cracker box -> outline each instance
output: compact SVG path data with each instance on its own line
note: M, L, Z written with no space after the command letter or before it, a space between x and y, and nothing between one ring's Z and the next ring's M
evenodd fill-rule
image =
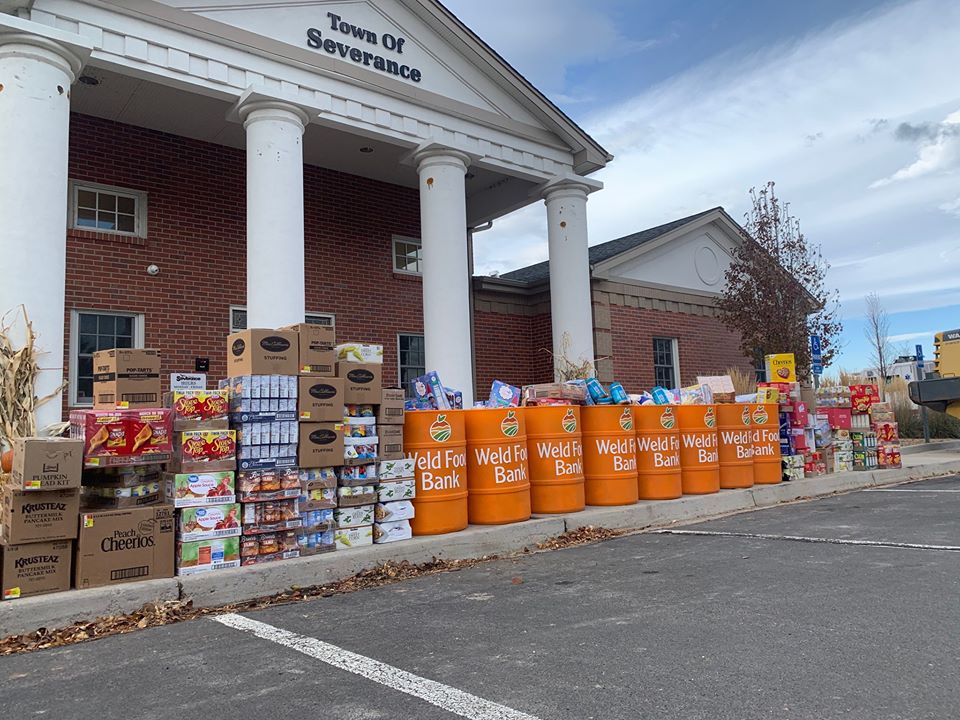
M230 568L240 567L240 537L223 537L198 541L178 543L176 550L176 574L180 576Z
M403 390L399 388L383 388L381 392L381 397L380 404L376 412L376 422L378 426L383 425L397 425L402 426L404 422L405 395Z
M298 337L298 371L302 374L309 374L323 376L334 376L336 367L335 336L335 331L334 327L306 323L302 323L284 328L296 332Z
M795 358L793 353L784 353L780 354L765 355L765 366L767 378L771 382L791 383L796 382L796 375Z
M175 517L172 505L161 505L144 508L115 510L100 510L81 513L75 560L75 585L79 589L157 578L172 577L174 573Z
M373 545L373 524L367 525L348 528L340 528L334 531L334 539L337 550L344 550L357 547Z
M80 506L80 495L77 489L42 491L24 491L12 486L3 486L0 490L0 543L11 545L58 540L73 539L77 537L77 518Z
M9 545L0 549L0 582L2 582L2 599L8 600L48 593L69 590L71 586L71 568L73 556L72 548L73 542L69 540L60 540L17 545Z
M374 524L374 542L377 544L382 544L404 540L412 538L412 529L408 519L399 521L379 523Z
M344 380L340 378L328 377L320 377L305 375L298 378L298 416L301 421L320 422L338 422L343 419L344 399Z
M325 423L301 422L299 426L298 465L302 468L317 468L338 466L343 464L344 452L344 443L342 423Z
M376 363L364 363L346 362L340 361L337 365L337 377L344 379L344 404L364 404L375 405L380 402L382 391L382 364Z
M121 408L125 409L154 408L161 406L160 355L159 351L151 349L118 349L96 351L93 356L93 379L94 409Z
M869 412L870 408L874 403L879 402L879 395L878 386L874 384L862 384L860 385L850 385L850 395L852 411L855 413L865 413Z
M183 542L211 539L219 537L232 537L241 535L241 527L240 518L241 506L236 503L230 504L183 508L178 513L178 539Z
M298 374L299 340L297 332L288 330L249 329L229 335L227 339L227 377L234 377L248 375L287 375L292 376Z
M83 441L78 439L29 437L13 439L13 453L12 478L18 488L29 491L41 491L77 488L81 485L82 464L84 445Z
M194 507L208 505L217 505L233 503L236 497L234 471L216 471L214 472L179 473L165 473L163 477L166 499L177 508Z

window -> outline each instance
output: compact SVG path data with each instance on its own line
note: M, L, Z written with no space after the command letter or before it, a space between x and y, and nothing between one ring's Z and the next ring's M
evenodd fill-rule
M70 225L74 228L142 237L146 237L146 193L97 184L72 182L70 193Z
M410 381L425 374L425 345L423 335L413 334L398 334L398 351L399 371L398 375L401 385L409 395L410 389Z
M679 375L677 344L676 338L653 338L653 346L655 385L669 389L677 388Z
M73 310L71 314L70 340L69 387L69 402L71 406L88 406L93 404L93 353L99 350L118 348L142 348L144 344L144 323L142 314L106 311L89 311Z
M403 273L416 274L422 274L422 248L420 239L397 236L393 236L393 255L394 271Z
M240 306L230 306L230 333L237 332L247 328L247 311L246 307ZM320 325L331 327L335 327L335 315L327 313L317 313L307 312L305 316L305 323Z

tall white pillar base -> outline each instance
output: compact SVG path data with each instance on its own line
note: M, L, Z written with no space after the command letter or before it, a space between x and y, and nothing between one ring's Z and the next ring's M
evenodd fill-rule
M593 324L586 208L587 195L593 189L589 184L572 181L562 181L547 186L543 192L547 212L551 311L555 378L560 380L564 370L587 363L594 364Z
M256 100L241 103L237 109L246 130L247 246L247 325L251 328L272 328L305 322L303 162L303 132L310 119L302 109L283 101Z
M430 148L417 152L414 156L419 175L421 223L423 308L426 366L428 370L436 370L445 386L462 391L464 407L472 407L474 398L470 304L469 300L470 286L467 235L465 177L469 159L466 154L446 148Z
M6 314L3 325L13 322L11 337L17 347L24 345L26 328L21 320L14 321L23 305L35 333L40 371L35 388L36 397L52 396L36 409L37 430L62 420L62 390L64 378L64 333L70 88L91 50L80 37L16 18L0 14L0 138L4 139L0 159L0 254L4 259L4 276L0 286L0 315Z

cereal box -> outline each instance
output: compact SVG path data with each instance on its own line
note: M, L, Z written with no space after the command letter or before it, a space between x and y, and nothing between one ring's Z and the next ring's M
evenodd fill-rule
M765 355L765 365L768 381L775 382L791 383L796 382L795 358L793 353L784 353L780 354Z

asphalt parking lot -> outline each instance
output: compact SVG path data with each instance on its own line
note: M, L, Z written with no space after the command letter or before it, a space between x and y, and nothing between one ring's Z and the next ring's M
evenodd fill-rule
M0 700L18 716L102 720L141 718L231 720L321 717L347 720L375 718L514 720L584 718L732 719L773 718L809 719L954 718L960 705L960 477L862 491L684 526L681 533L647 533L596 544L489 563L455 573L430 576L390 586L216 619L210 618L0 660Z

